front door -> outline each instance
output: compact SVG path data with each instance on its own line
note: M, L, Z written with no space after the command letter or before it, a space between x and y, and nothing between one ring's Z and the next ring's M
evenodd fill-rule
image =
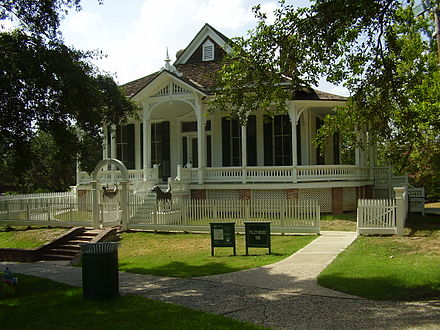
M184 166L197 168L198 166L198 141L196 136L194 135L186 135L182 137L182 161Z

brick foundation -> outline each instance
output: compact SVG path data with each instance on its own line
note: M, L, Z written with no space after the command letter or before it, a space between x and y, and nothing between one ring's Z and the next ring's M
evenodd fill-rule
M299 190L297 189L286 189L286 196L288 200L298 200L299 192Z
M342 187L338 187L336 188L332 188L332 214L342 214L343 212L343 189Z
M191 199L197 199L195 200L206 199L207 197L207 193L206 189L192 189L191 192Z
M251 198L251 190L249 189L241 189L240 192L240 200L250 200Z

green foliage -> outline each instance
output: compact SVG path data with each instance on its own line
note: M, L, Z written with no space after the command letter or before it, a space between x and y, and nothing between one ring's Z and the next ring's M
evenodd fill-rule
M215 248L215 257L211 256L210 236L203 234L162 234L140 233L123 233L119 252L119 269L125 271L135 273L179 277L185 277L206 276L248 269L277 262L287 257L311 242L317 236L272 236L272 254L267 254L268 250L261 248L249 248L250 256L245 256L245 244L243 235L237 235L237 256L233 256L232 248Z
M436 298L440 298L440 276L437 270L440 259L438 244L440 240L440 217L428 216L413 216L408 224L409 228L405 230L408 236L402 237L360 237L349 247L337 257L335 261L326 268L318 277L318 283L326 287L374 300L420 300Z
M0 171L6 180L2 184L8 183L25 191L35 187L36 176L29 184L29 178L39 173L48 174L48 182L43 188L58 189L71 183L77 154L84 164L85 169L90 170L92 161L96 163L96 151L101 149L102 141L102 124L119 124L124 122L127 116L134 114L135 107L124 95L111 76L100 72L89 60L100 56L98 52L84 52L67 47L57 33L59 23L68 8L80 9L79 0L60 0L45 2L4 0L0 2L0 20L16 18L21 29L0 33L0 106L2 110L0 114ZM57 170L52 169L50 174L46 173L51 165L60 166ZM43 155L44 149L51 150L47 155ZM28 174L28 179L22 178L24 172ZM29 157L36 154L37 160Z
M21 27L38 35L45 35L51 38L56 38L58 29L60 24L60 21L69 8L75 8L76 10L80 10L80 0L62 0L40 1L16 0L0 0L0 20L17 20Z
M188 308L132 295L122 296L109 300L96 301L83 299L81 288L75 288L61 283L39 278L18 274L18 288L16 294L12 296L8 295L0 296L0 318L2 322L2 327L8 329L146 329L150 328L165 329L263 329L255 325L231 319L226 317L193 310ZM42 303L44 303L44 317L42 317Z
M386 154L400 172L416 169L416 172L405 172L415 178L425 176L418 173L422 166L417 155L422 153L437 154L437 145L440 138L440 82L439 59L431 15L415 16L413 12L414 1L386 0L315 0L309 8L298 8L281 1L273 23L268 22L257 5L255 12L260 21L247 38L235 38L231 44L232 52L226 58L218 80L218 92L214 101L214 110L229 110L231 116L245 120L247 112L261 108L270 116L275 112L285 111L285 99L295 97L295 92L305 87L316 85L320 77L326 77L328 81L346 86L351 94L345 106L336 108L334 114L325 118L325 122L318 135L318 142L323 146L326 137L338 132L343 139L342 146L350 149L377 143L386 150ZM416 182L420 185L432 180L431 192L440 175L435 169L428 174L434 176ZM432 3L439 8L440 4L438 0ZM361 131L367 132L363 142L362 136Z
M6 227L0 231L0 248L9 248L32 249L37 248L59 237L66 230L61 228L44 229L46 228L28 230L24 229L14 229L10 227Z

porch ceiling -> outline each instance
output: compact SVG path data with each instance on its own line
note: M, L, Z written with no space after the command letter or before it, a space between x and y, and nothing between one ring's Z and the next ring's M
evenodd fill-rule
M159 104L153 109L151 115L150 120L163 120L173 118L179 118L183 119L187 118L189 119L196 120L196 115L194 110L192 106L184 101L176 100L166 101Z

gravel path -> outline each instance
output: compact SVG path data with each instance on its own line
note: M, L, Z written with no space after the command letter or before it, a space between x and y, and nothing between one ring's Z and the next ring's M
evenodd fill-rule
M440 301L414 302L376 302L344 294L321 287L316 283L316 277L338 254L356 238L356 233L332 232L323 232L320 237L292 256L278 263L250 270L213 276L185 279L134 274L119 272L120 294L133 294L177 304L250 322L269 327L283 329L363 329L367 328L384 329L440 329ZM54 262L41 262L37 263L0 263L3 270L7 265L14 272L43 277L75 286L82 286L81 269Z

